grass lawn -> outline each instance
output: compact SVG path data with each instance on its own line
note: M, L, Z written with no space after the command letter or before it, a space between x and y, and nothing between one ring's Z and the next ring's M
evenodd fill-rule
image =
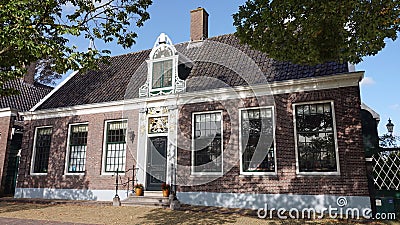
M0 202L0 217L39 220L56 221L76 223L97 224L243 224L247 225L256 224L313 224L392 224L400 224L399 222L392 221L384 222L380 221L376 222L368 221L342 220L330 220L326 219L320 220L290 220L268 219L261 219L257 218L256 213L251 211L237 211L229 209L198 208L194 207L190 207L177 211L173 211L169 209L165 209L149 207L119 207L95 205L50 204L14 203L8 202Z

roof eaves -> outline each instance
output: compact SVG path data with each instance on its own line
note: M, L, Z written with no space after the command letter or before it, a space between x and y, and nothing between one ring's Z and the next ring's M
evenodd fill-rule
M34 111L39 107L47 100L56 92L65 84L74 76L80 71L74 71L74 72L70 74L67 78L58 85L48 94L42 99L32 108L28 111Z

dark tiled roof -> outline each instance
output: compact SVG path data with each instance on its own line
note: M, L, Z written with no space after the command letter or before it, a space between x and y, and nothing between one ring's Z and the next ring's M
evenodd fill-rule
M225 87L242 86L279 81L346 73L348 69L347 64L327 63L315 66L296 65L291 63L278 61L268 58L267 54L251 49L246 45L240 44L237 38L231 34L209 38L203 42L191 43L187 42L175 45L180 57L180 62L191 66L191 70L181 70L189 73L185 75L179 75L186 77L187 92L191 92ZM67 82L37 109L44 109L122 100L128 98L137 98L139 89L147 80L147 65L145 61L149 56L151 49L138 52L112 57L109 65L101 65L99 71L91 71L85 74L78 73Z
M37 103L49 93L50 93L53 88L36 82L34 84L30 84L23 82L23 79L17 79L6 82L4 85L4 88L12 88L20 91L20 94L11 96L4 97L0 97L0 108L11 108L16 109L20 111L27 111L37 104Z

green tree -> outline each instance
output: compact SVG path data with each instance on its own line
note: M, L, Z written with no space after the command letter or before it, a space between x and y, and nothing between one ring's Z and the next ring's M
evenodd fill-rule
M110 50L98 50L90 47L87 51L79 51L76 46L68 43L71 37L83 36L89 40L102 40L106 42L114 41L125 48L132 47L138 34L134 31L134 27L141 27L145 21L149 18L148 7L152 4L152 0L10 0L0 0L0 87L1 85L0 96L15 94L16 90L3 88L6 82L23 76L26 71L26 67L32 63L38 63L37 72L41 75L41 79L48 82L53 78L69 70L79 70L95 69L98 61L106 59L110 55Z
M253 47L269 54L271 58L301 64L317 64L329 61L358 63L362 61L362 57L376 54L386 46L384 40L388 38L395 40L400 30L400 0L348 0L344 1L328 0L248 0L233 17L239 39Z

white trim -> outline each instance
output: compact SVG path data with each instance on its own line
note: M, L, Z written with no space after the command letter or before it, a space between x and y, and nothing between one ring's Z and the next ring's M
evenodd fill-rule
M57 91L66 83L74 76L80 71L74 71L64 80L58 85L48 94L43 98L31 109L28 111L34 111L47 100Z
M307 78L274 82L263 84L247 86L243 86L214 89L203 91L185 93L179 95L178 105L192 103L210 102L210 100L219 101L258 96L268 96L291 93L313 91L346 87L358 86L363 76L364 72L356 72L354 73L349 73L336 75L311 78Z
M50 109L20 113L25 116L25 120L37 120L41 119L62 117L102 113L112 112L145 108L146 103L157 101L173 101L177 99L177 105L206 102L213 100L222 100L237 99L238 96L244 98L247 96L254 97L254 95L260 96L265 95L273 95L297 92L322 90L343 87L358 86L361 79L363 78L364 72L356 72L329 76L282 81L244 87L242 86L231 88L222 88L196 92L182 93L171 95L166 95L143 98L139 98L109 102L97 103Z
M264 208L267 203L269 209L285 208L288 212L291 208L302 210L306 208L314 208L317 212L321 212L325 207L325 211L330 206L337 209L337 214L342 210L344 214L348 208L356 208L361 209L371 208L370 200L370 196L342 196L325 194L321 195L278 194L233 193L199 192L178 192L177 197L180 202L184 204L210 206L216 206L230 208L244 208L256 210ZM83 200L102 201L111 201L115 195L115 190L72 189L37 188L36 188L16 188L14 198L21 198L59 199ZM348 204L342 208L338 206L337 201L338 197L346 199ZM118 194L123 200L127 194L127 190L119 190Z
M97 103L65 107L35 111L24 112L19 114L24 116L26 121L33 120L38 120L42 119L63 117L84 115L104 113L121 111L128 110L132 110L141 108L145 106L143 99L136 98L138 99L115 101L109 102Z
M67 145L65 161L64 175L84 175L86 171L86 167L87 161L86 154L88 145L86 143L85 161L85 172L73 173L68 172L69 160L70 160L69 156L70 152L70 144L71 132L71 128L72 126L83 125L87 125L89 129L88 123L89 124L88 122L83 122L81 123L75 123L69 124L68 128Z
M246 176L250 175L255 176L261 175L259 176L266 175L277 175L277 164L276 143L275 130L276 122L276 118L275 107L273 106L259 106L261 107L256 107L240 108L239 111L239 148L240 168L240 175L244 175ZM243 166L242 157L243 153L242 144L242 112L247 110L251 110L253 109L270 109L272 113L272 118L273 122L272 127L273 125L273 131L274 151L274 172L243 172Z
M107 139L107 124L111 122L124 121L126 121L128 125L128 119L123 119L124 118L120 119L104 120L103 138L103 142L102 161L102 166L101 175L107 175L105 176L113 175L116 173L114 172L107 172L105 171L106 165L106 153L107 145L106 147ZM125 171L120 171L122 172L117 174L123 175L125 174L126 166L127 148L127 139L128 133L127 135L128 128L126 128L125 141L125 164L123 170Z
M223 175L224 169L224 162L223 158L224 152L224 143L223 145L224 140L223 135L224 137L224 129L223 124L224 126L223 120L224 122L223 115L223 110L215 110L213 111L209 111L193 112L192 115L192 135L191 140L192 138L191 149L191 176L206 176ZM195 150L194 152L195 146L195 132L194 128L195 124L195 115L209 114L213 114L214 113L220 113L221 115L221 121L220 119L221 127L221 156L220 154L221 160L221 172L195 172L194 167L194 156Z
M334 213L340 214L343 213L348 213L346 209L355 208L362 210L371 208L370 197L368 196L356 196L352 195L348 196L344 196L328 194L312 195L288 194L269 194L247 193L228 193L206 192L178 192L177 195L178 200L183 204L207 206L212 206L230 208L242 208L255 210L268 208L266 210L278 209L283 208L288 212L292 209L298 209L300 212L304 209L313 209L317 212L323 212L327 213L327 208L332 208ZM347 204L341 208L338 204L338 199L345 199Z
M36 145L38 129L49 128L53 128L53 126L38 126L40 127L35 127L35 132L34 137L33 148L31 162L30 171L30 175L47 175L47 173L34 173L34 168L36 153ZM52 144L52 138L53 134L51 134L51 140L50 147ZM51 146L50 148L49 152L51 150ZM53 133L53 130L52 131ZM50 157L50 154L49 155Z
M0 118L3 117L8 117L12 116L13 112L16 112L16 110L14 110L8 107L9 108L1 108L0 111Z
M101 190L93 189L75 189L41 188L20 188L16 187L14 197L17 198L25 198L48 199L61 199L80 200L103 201L112 201L115 194L115 190L109 190L99 189ZM125 190L118 190L118 195L123 199L126 197L128 197L129 191Z
M146 60L146 61L149 65L149 92L156 91L169 90L173 90L175 86L175 70L176 72L175 65L175 61L178 60L178 55L173 55L173 56L156 59L154 59ZM171 80L172 78L172 82L171 86L158 88L153 88L153 71L154 63L159 62L168 61L171 60L172 68L172 74Z
M178 149L177 145L178 147L177 141L178 143L178 129L179 111L177 107L174 111L175 111L175 115L174 117L175 119L174 124L175 124L174 131L174 143L177 143L173 145L174 152L173 159L173 168L171 168L171 175L172 173L171 182L172 185L177 185L177 181L176 181L178 174L177 176L178 170Z
M336 127L336 119L335 114L334 101L332 100L323 100L321 101L313 101L303 102L293 103L292 106L293 115L294 135L295 144L296 166L296 174L299 175L319 175L317 176L324 175L340 175L339 153L338 148L337 132ZM335 152L336 168L337 172L300 172L299 169L298 147L297 133L296 118L296 106L301 105L315 104L319 104L320 103L330 103L331 105L331 109L333 124L333 130L335 145Z
M137 129L137 134L136 155L135 170L135 174L137 181L135 182L140 183L146 188L145 184L146 180L145 179L146 171L145 167L146 167L145 163L146 161L145 156L146 158L146 151L140 151L140 149L147 149L147 142L143 139L147 139L147 131L146 124L143 133L142 132L142 126L144 122L142 121L147 119L147 115L146 114L145 109L147 109L147 105L137 112L137 118L138 122Z
M151 96L150 92L154 92L159 91L159 92L166 91L170 91L174 92L175 88L176 76L178 76L177 73L177 69L178 55L173 54L172 56L157 59L153 59L147 60L146 61L148 64L148 78L149 84L148 95ZM172 66L172 74L171 80L172 78L172 83L170 87L153 88L153 64L156 62L169 61L167 60L171 60ZM157 49L159 48L161 47L157 47Z

